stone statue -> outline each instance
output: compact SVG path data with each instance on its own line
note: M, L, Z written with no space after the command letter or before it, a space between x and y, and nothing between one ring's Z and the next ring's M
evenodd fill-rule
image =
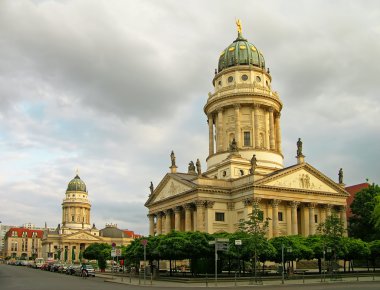
M303 155L302 152L302 142L300 137L297 142L297 157L299 157Z
M188 173L195 173L195 166L193 161L190 161L188 168Z
M176 165L175 160L176 162L176 158L174 153L172 149L170 156L171 158L171 163L172 165L171 166L175 167Z
M342 184L343 182L343 171L341 167L338 174L339 180L339 184Z
M150 187L150 193L153 194L154 188L153 184L151 181L150 184L149 189Z
M254 154L251 159L251 166L250 173L252 174L254 173L257 166L257 162L256 155Z
M196 167L198 175L201 175L201 164L198 158L196 162Z
M230 152L237 152L238 150L237 143L235 139L234 137L230 145Z

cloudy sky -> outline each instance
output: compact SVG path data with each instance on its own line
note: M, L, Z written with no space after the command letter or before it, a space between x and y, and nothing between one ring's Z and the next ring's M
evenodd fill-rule
M286 166L294 164L297 138L302 137L306 161L336 181L339 168L344 168L344 182L348 185L364 182L380 183L379 145L380 141L380 7L377 1L270 1L193 1L33 0L1 0L0 8L0 220L4 224L18 225L29 222L39 225L55 226L61 222L61 203L68 183L75 175L76 168L87 185L92 203L92 221L101 229L108 221L143 234L148 232L147 210L143 205L149 193L150 180L157 185L170 166L170 151L175 150L179 171L187 171L188 161L200 158L204 169L208 150L208 128L203 111L220 52L236 38L235 18L240 18L243 25L243 35L263 52L273 78L272 86L279 93L284 104L281 122Z

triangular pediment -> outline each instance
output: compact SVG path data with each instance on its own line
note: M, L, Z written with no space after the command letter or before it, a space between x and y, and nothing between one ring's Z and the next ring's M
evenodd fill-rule
M184 179L180 176L176 174L167 174L163 179L154 191L148 200L146 205L154 203L171 197L176 196L193 189L196 186L188 179ZM181 174L187 177L187 175ZM194 175L192 178L194 179Z
M288 188L294 190L302 190L319 192L323 192L335 194L346 194L345 190L336 183L310 165L306 163L304 164L285 169L273 174L259 181L260 185L273 187Z
M64 238L67 240L80 240L95 241L99 241L101 240L97 237L86 232L81 231L69 235Z

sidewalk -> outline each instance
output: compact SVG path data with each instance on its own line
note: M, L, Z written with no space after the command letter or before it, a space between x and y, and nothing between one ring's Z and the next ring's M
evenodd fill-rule
M96 276L102 278L106 282L136 285L151 287L149 286L158 287L209 287L244 287L256 285L258 286L281 285L282 281L280 277L272 279L264 279L259 283L254 282L248 278L241 279L228 278L230 279L223 278L219 279L216 284L213 278L205 279L192 279L180 281L180 279L163 278L162 280L151 280L151 276L147 276L145 281L141 278L118 274L114 275L110 273L97 273ZM309 284L321 284L344 283L369 282L376 281L374 282L380 283L380 276L358 276L345 276L336 280L332 280L326 276L325 282L321 282L321 278L307 278L298 277L295 279L284 280L284 285Z

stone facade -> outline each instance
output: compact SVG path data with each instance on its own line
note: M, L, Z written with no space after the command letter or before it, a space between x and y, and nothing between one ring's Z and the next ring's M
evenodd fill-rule
M222 53L218 71L213 78L214 92L209 94L204 110L208 120L209 155L207 159L207 171L201 174L177 172L177 166L172 162L170 170L150 195L145 205L149 210L149 235L166 234L172 230L185 231L201 231L210 233L221 232L233 232L237 230L239 221L244 220L252 210L252 204L257 203L265 218L270 218L268 238L277 236L298 234L306 236L315 233L316 227L335 211L346 225L346 201L348 194L344 188L344 184L335 182L306 162L301 147L297 151L297 163L284 169L280 120L283 105L277 92L272 90L272 78L260 52L260 66L250 63L244 63L244 49L257 49L239 34L238 38ZM227 67L221 61L230 57L240 57L234 64ZM254 155L257 161L253 169L251 161ZM225 55L231 51L236 52L240 48L239 54Z

